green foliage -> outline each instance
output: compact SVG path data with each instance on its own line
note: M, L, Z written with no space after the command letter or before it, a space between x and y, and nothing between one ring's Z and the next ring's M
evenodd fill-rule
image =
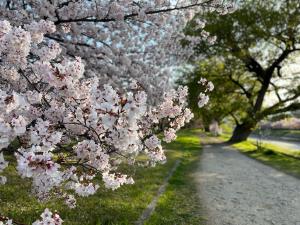
M299 38L300 34L298 25L300 20L299 7L299 1L295 0L286 1L268 0L263 1L259 0L248 0L240 2L237 9L234 13L221 16L216 16L215 12L198 15L199 19L205 19L207 22L205 29L213 36L217 36L217 42L213 45L209 45L206 41L200 42L197 49L199 54L205 54L210 56L214 55L231 56L242 60L250 55L261 62L266 60L265 65L277 58L280 48L279 46L285 47L292 48L291 43L295 44L299 43ZM191 22L186 32L193 35L200 35L201 30L194 30L195 23ZM263 50L267 51L267 54L262 51ZM275 54L270 53L275 52Z
M190 76L188 83L194 80L195 74L199 73L203 76L203 62L210 66L212 72L207 76L214 80L213 76L218 73L223 75L220 81L216 80L216 96L221 97L222 100L217 101L217 97L212 96L213 101L212 106L218 107L215 109L211 109L206 113L211 113L231 111L235 118L236 122L245 126L248 130L252 130L260 120L266 117L266 116L300 109L300 86L296 75L291 74L281 68L290 63L292 59L299 55L300 37L300 2L297 0L282 1L272 0L248 0L238 2L238 9L233 13L222 16L218 16L213 12L200 13L187 26L185 32L192 36L199 36L201 37L203 30L196 28L196 19L204 20L207 22L204 30L210 33L211 36L216 36L217 40L215 44L209 44L204 38L195 48L195 55L203 59L200 63L200 73L199 71L199 62L196 63L196 69ZM272 92L277 99L273 105L263 104L266 98ZM230 102L236 99L240 107L234 107ZM224 64L224 70L219 68L220 63ZM237 99L237 94L244 96ZM223 91L223 86L229 93Z
M243 106L247 105L247 100L241 93L238 86L232 82L228 82L228 76L243 76L243 73L239 71L232 71L232 68L227 66L224 61L220 58L215 57L204 60L198 63L194 69L190 72L186 72L182 78L178 82L179 84L183 84L188 86L189 90L189 106L193 112L196 118L202 120L205 126L207 126L214 120L221 122L225 117L230 115L234 113L236 117L237 116L242 116L245 109ZM198 82L201 78L205 78L208 80L213 82L216 88L209 94L210 100L208 105L200 109L197 104L198 100L199 93L203 91L199 86ZM247 80L246 76L244 79Z

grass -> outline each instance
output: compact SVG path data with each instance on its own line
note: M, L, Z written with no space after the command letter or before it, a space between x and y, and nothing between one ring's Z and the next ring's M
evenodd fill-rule
M300 155L299 151L298 151L277 146L277 145L267 143L263 143L259 147L254 140L250 140L239 143L231 145L241 152L252 158L259 160L265 164L284 172L293 176L300 178ZM221 135L220 139L224 140L228 140L230 134Z
M294 130L290 129L292 130L284 129L270 129L272 130L268 130L270 136L275 137L283 137L298 138L300 139L300 130Z
M173 166L176 160L181 159L182 162L171 179L166 192L159 201L157 209L147 224L200 224L200 217L198 209L199 203L195 194L195 186L187 177L190 175L200 153L200 148L197 130L180 132L178 139L174 142L166 146L168 159L167 163L153 168L145 169L142 168L137 170L135 176L135 184L130 186L124 186L114 191L108 190L102 187L95 195L85 198L78 198L77 203L77 208L73 209L69 209L60 201L53 200L46 203L40 203L32 196L30 196L30 183L28 180L20 179L12 165L5 170L8 180L7 185L0 186L0 214L7 216L20 223L30 224L37 219L46 206L53 211L57 210L65 222L64 225L122 225L133 224L139 217L142 212L151 201L169 171Z
M199 160L199 135L197 131L192 134L182 135L176 141L167 146L171 149L182 149L183 157L180 165L172 177L166 190L159 200L155 211L150 220L145 223L147 225L157 225L161 224L168 225L199 225L203 223L203 221L201 214L201 205L198 199L197 190L192 175L197 167L197 163Z

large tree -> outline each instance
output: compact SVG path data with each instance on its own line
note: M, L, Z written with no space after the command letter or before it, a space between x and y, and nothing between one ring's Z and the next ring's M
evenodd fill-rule
M234 13L225 15L216 19L212 20L214 13L208 12L205 17L207 22L204 30L200 28L196 24L198 19L197 15L187 28L187 33L197 36L209 31L212 36L216 36L217 40L214 44L210 44L200 41L196 47L197 55L201 57L214 56L222 58L228 66L231 66L237 70L243 69L245 71L242 77L247 76L251 82L245 82L238 76L228 74L227 81L236 84L247 99L247 104L242 107L246 113L243 117L236 121L236 127L230 140L232 142L239 142L247 139L259 121L269 115L296 110L300 108L299 98L300 94L299 82L297 82L297 74L292 71L288 70L290 61L296 57L300 47L300 1L296 0L277 1L273 0L259 1L261 0L248 0L240 3L238 9ZM277 99L272 104L267 106L264 102L270 93L274 93ZM223 100L226 102L231 95L223 96Z
M85 197L97 193L101 177L106 188L115 189L124 184L133 184L134 170L124 172L119 164L126 164L136 168L141 165L149 166L166 160L158 134L163 132L165 143L176 139L176 131L192 118L192 112L186 108L187 87L180 87L177 91L169 88L162 94L151 94L151 89L155 88L157 93L162 93L166 76L164 71L175 62L180 65L191 52L188 48L182 49L178 42L186 36L179 33L194 11L210 8L229 11L215 0L199 1L172 1L162 0L150 1L61 0L0 0L0 185L4 185L11 177L5 174L9 159L23 178L29 178L32 182L32 192L41 200L46 200L52 197L62 198L69 207L76 207L76 197L81 196ZM153 100L157 95L160 99L159 103L149 105L149 100ZM0 216L0 223L7 222L6 217ZM143 162L138 162L140 153L144 155ZM16 158L10 156L13 152Z

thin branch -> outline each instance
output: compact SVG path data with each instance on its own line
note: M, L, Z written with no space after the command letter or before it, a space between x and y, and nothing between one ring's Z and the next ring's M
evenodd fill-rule
M237 79L236 81L230 73L229 78L234 84L235 84L242 89L242 91L250 101L251 97L252 99L252 95Z
M295 102L285 107L281 108L278 107L285 105L284 104L294 100L298 98L300 95L300 93L298 93L293 96L289 98L287 98L283 100L278 102L272 106L262 111L262 112L258 115L263 117L267 115L276 114L283 112L296 110L300 109L300 103Z
M34 83L32 83L22 70L17 71L20 73L22 77L26 79L26 80L33 89L35 90L39 93L41 93L41 92L36 86ZM48 102L44 95L43 94L42 98L45 102L48 107L51 107L50 103Z
M230 115L234 120L236 124L236 125L240 125L240 124L237 118L233 113L233 112L228 113L230 114Z
M179 7L176 6L172 8L161 9L155 10L151 10L144 13L147 15L152 15L169 12L175 11L184 10L191 8L202 6L203 7L208 7L210 2L213 2L213 0L208 0L208 1ZM100 23L118 21L114 18L106 17L101 19L86 17L83 18L73 19L59 20L55 22L56 25L65 23L78 22L91 22ZM136 13L132 13L124 16L124 20L127 20L131 18L136 17L140 14Z
M280 103L281 101L282 103L282 99L278 91L279 90L278 86L277 86L272 82L269 83L273 86L273 87L276 95Z
M284 61L288 56L290 53L294 51L295 50L291 50L288 49L284 50L276 60L267 68L266 72L268 75L269 73L271 77L275 69L279 66L280 66L280 63Z

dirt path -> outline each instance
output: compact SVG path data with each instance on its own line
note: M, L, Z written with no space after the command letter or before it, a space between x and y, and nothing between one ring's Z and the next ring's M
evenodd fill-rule
M213 225L300 225L300 180L280 172L262 164L224 145L206 145L204 148L199 171L196 175L197 181L199 185L200 194L203 204L207 211L208 224Z

